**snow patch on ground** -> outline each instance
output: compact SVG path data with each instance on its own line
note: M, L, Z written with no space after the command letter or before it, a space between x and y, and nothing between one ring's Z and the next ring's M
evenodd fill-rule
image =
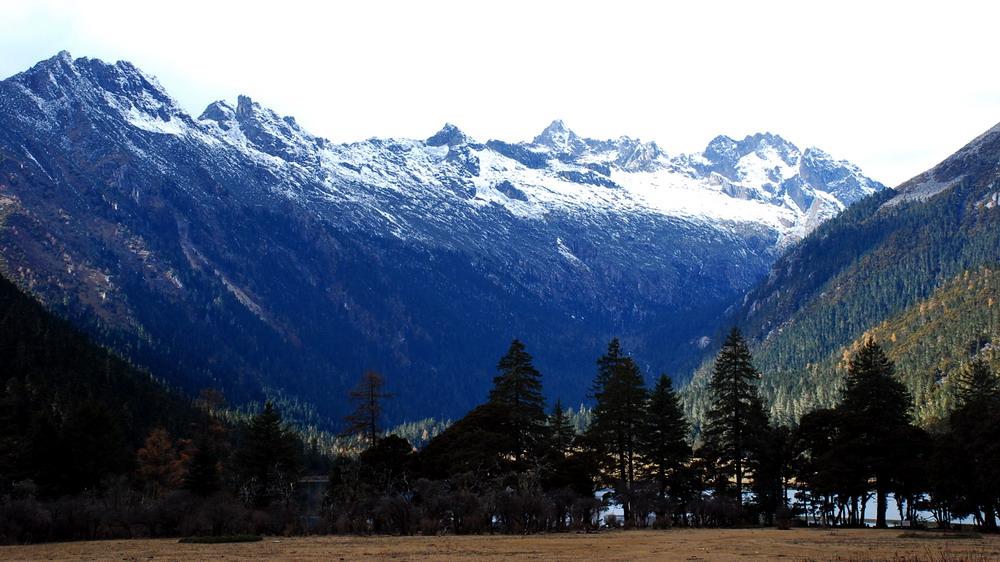
M155 117L133 106L128 109L123 115L130 124L138 128L146 131L177 136L181 136L187 134L190 129L179 118L175 118L165 121L157 117Z

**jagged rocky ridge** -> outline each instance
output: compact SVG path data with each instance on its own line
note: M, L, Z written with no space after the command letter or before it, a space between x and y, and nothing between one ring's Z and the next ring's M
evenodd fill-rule
M240 95L236 105L214 102L197 119L187 113L153 79L125 61L112 65L63 53L0 83L0 254L5 272L49 306L98 335L100 339L187 389L216 384L237 400L278 394L313 406L320 416L337 417L346 409L345 392L367 367L382 371L399 397L389 405L393 419L459 414L483 398L498 359L514 336L524 340L546 376L546 394L569 403L585 398L594 360L611 337L618 337L651 370L676 373L697 355L719 312L763 275L781 251L848 204L884 187L815 148L802 152L780 137L764 133L739 141L719 136L700 154L669 157L654 144L628 138L600 141L579 137L557 120L530 143L476 142L450 124L426 140L376 139L340 145L312 135L297 124Z

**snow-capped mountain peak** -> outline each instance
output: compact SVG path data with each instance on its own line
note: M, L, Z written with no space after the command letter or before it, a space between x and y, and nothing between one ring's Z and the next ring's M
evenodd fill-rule
M454 147L475 142L456 126L450 123L446 123L442 129L434 135L428 138L426 142L428 146L438 147L446 145L450 147Z
M64 52L11 79L38 100L36 109L51 115L53 106L68 103L60 100L89 98L101 106L112 107L135 127L153 133L186 135L231 145L285 178L276 187L286 193L313 193L313 197L367 201L373 218L392 213L399 224L423 224L421 217L403 215L425 209L424 204L387 212L388 202L373 193L428 193L428 188L439 185L438 193L457 195L473 214L485 204L504 206L516 216L537 217L562 209L601 213L634 212L736 222L766 223L778 233L776 248L784 247L857 199L882 187L846 162L837 161L818 149L801 150L780 136L768 133L750 135L739 141L722 135L712 140L703 152L669 159L654 142L645 142L623 136L612 141L579 137L561 120L555 120L529 143L475 142L450 122L425 141L372 141L338 146L303 129L293 117L283 117L241 94L235 107L223 101L211 103L196 121L186 114L155 80L128 63L106 64L98 60L74 59ZM350 195L341 188L330 189L332 178L381 186L379 190ZM410 233L423 239L427 232Z
M231 129L234 124L237 124L236 115L236 110L227 101L221 100L210 103L198 118L199 122L208 120L213 121L223 130L227 131Z
M258 150L290 162L298 162L302 164L315 165L316 157L315 153L326 145L326 140L315 137L300 127L293 117L282 117L270 109L264 108L248 96L240 95L233 116L246 139Z
M655 143L626 137L602 141L579 136L557 119L530 143L476 142L450 123L428 139L373 139L334 145L246 96L212 103L194 120L153 79L128 63L110 64L62 53L0 83L0 202L8 218L0 227L0 260L50 302L70 302L74 317L93 317L103 333L132 333L164 343L156 352L184 354L191 372L211 372L229 360L241 377L271 388L294 383L300 397L313 397L319 379L327 396L357 376L356 369L374 368L394 373L419 404L420 378L436 372L453 389L466 383L467 368L513 335L552 349L563 357L579 357L579 341L606 342L612 335L650 350L663 349L655 335L664 325L685 326L678 340L695 339L692 311L712 315L765 274L780 252L830 215L881 186L819 150L801 151L775 134L752 135L741 141L719 136L703 152L669 158ZM593 362L552 368L554 386L581 387L570 380Z
M37 119L44 115L48 122L73 112L75 106L85 103L102 109L101 113L94 115L94 119L107 119L111 116L119 116L138 129L166 134L185 134L196 127L193 119L165 90L155 77L148 75L126 60L112 64L84 57L73 59L69 52L63 51L54 57L40 62L30 69L3 81L7 86L18 90L28 98L17 99L18 109Z
M575 133L567 127L563 121L556 119L531 141L533 145L546 147L556 154L563 154L577 156L588 150L587 144Z
M734 198L760 202L791 211L797 217L789 225L789 234L796 239L805 235L819 224L859 199L885 187L864 176L858 168L847 162L835 160L820 149L812 148L802 152L791 142L771 133L750 135L739 141L722 135L713 139L702 153L674 159L676 165L693 169L694 177L706 180Z

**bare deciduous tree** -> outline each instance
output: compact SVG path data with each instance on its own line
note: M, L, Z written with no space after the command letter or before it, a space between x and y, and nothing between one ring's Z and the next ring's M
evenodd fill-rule
M379 424L383 408L382 399L392 396L382 390L385 384L383 376L374 370L367 370L359 382L349 393L351 402L356 404L355 410L343 419L348 424L340 436L347 436L360 435L364 443L368 446L374 445L381 432Z

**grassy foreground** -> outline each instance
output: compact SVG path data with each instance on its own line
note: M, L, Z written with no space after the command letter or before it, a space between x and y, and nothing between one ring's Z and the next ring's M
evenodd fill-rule
M0 560L233 560L259 559L290 560L461 560L494 561L527 560L732 560L754 558L761 560L806 560L983 561L1000 559L1000 537L988 536L967 540L921 540L903 536L900 530L764 529L680 529L665 531L610 531L597 534L559 534L524 536L356 537L266 537L262 542L217 544L179 544L177 539L123 540L0 547Z

